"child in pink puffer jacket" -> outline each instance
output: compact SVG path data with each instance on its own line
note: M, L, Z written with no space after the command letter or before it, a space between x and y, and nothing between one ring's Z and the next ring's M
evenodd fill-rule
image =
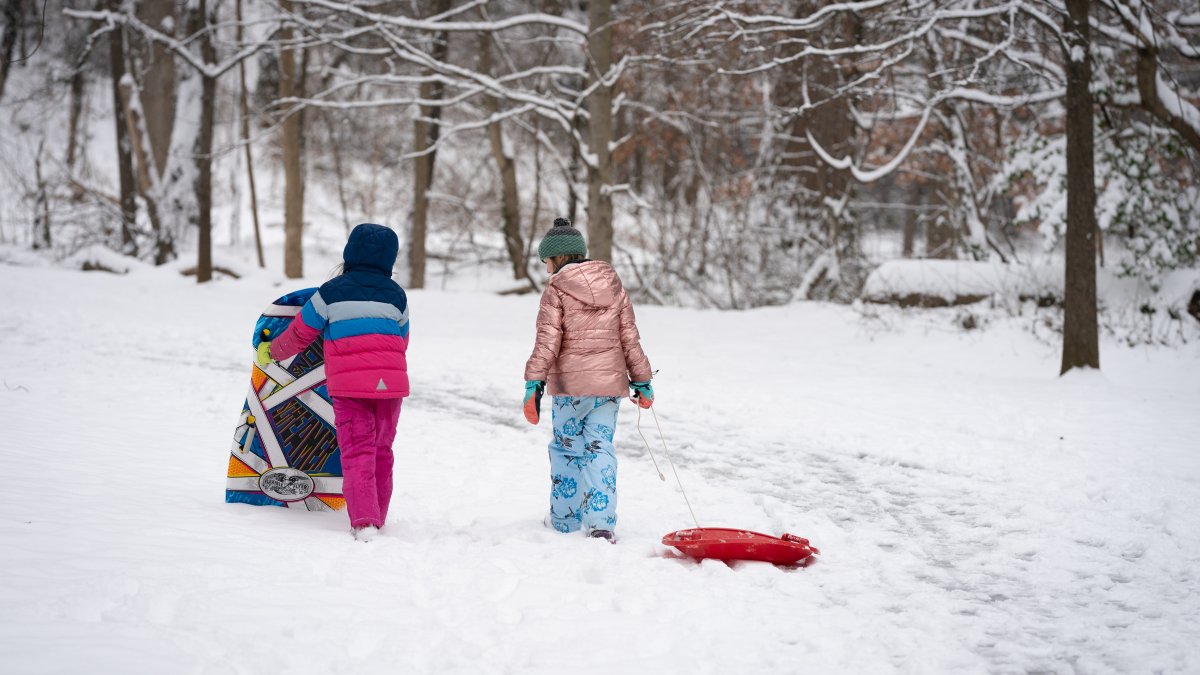
M614 530L617 520L616 460L613 445L619 402L633 387L635 400L644 408L653 404L652 373L650 364L642 349L631 302L611 264L586 259L585 238L566 220L559 217L539 245L538 253L552 276L542 296L533 351L525 366L525 416L532 424L539 422L541 393L548 388L552 398L553 439L549 445L551 472L551 503L549 522L560 532L584 531L587 535L615 541Z

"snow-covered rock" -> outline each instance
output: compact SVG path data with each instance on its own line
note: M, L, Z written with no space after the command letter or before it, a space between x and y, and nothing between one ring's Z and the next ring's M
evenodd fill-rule
M906 259L885 262L871 272L861 293L863 301L910 307L939 307L969 304L991 299L1007 304L1031 300L1043 305L1062 304L1064 272L1061 264L1026 265L984 261ZM1189 304L1200 290L1200 270L1186 269L1167 272L1154 286L1141 278L1119 277L1103 267L1097 271L1097 300L1102 310L1146 312L1162 312L1178 318L1189 313Z

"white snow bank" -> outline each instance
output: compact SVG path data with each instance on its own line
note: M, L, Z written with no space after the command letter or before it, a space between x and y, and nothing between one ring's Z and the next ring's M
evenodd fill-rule
M1200 291L1200 270L1176 270L1164 276L1161 281L1159 288L1155 290L1151 298L1150 305L1154 307L1161 307L1176 311L1182 311L1195 312L1196 318L1200 321L1200 310L1189 305Z
M869 275L863 290L863 299L867 301L909 305L913 304L936 305L938 299L946 305L974 302L997 295L1018 298L1059 297L1063 286L1061 266L1023 266L1000 263L951 260L894 260L882 264Z
M868 276L862 295L864 301L901 305L940 306L972 303L993 297L1007 301L1034 300L1048 304L1061 302L1064 284L1064 267L1060 264L1027 265L953 260L894 260L882 264ZM1101 308L1120 309L1130 308L1140 311L1144 308L1184 314L1193 295L1200 290L1200 270L1187 269L1174 271L1164 275L1156 287L1139 278L1119 277L1102 268L1097 271L1097 293Z
M63 262L66 266L86 271L101 271L119 274L128 274L134 271L153 269L152 265L133 257L122 254L102 245L90 245L67 257Z
M72 254L60 259L55 251L33 251L26 247L0 245L0 264L22 267L64 267L69 269L93 272L105 272L118 275L145 274L160 277L164 275L194 278L197 262L194 250L159 267L138 258L120 253L100 244L91 244ZM224 248L218 248L213 251L213 262L216 280L231 278L254 279L280 285L286 278L276 270L260 269L247 253L239 254Z

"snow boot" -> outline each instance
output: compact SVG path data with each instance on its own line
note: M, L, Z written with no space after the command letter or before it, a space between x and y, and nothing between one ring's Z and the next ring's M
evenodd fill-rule
M372 525L369 525L353 529L353 535L356 540L362 542L368 542L372 540L379 531L378 527Z
M615 534L609 530L597 529L589 532L587 536L590 538L598 538L607 540L611 544L615 544L616 542Z

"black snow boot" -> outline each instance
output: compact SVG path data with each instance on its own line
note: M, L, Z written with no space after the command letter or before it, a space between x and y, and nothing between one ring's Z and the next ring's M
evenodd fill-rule
M597 529L589 532L587 536L590 538L601 538L606 540L611 544L615 544L616 542L615 534L609 530Z

